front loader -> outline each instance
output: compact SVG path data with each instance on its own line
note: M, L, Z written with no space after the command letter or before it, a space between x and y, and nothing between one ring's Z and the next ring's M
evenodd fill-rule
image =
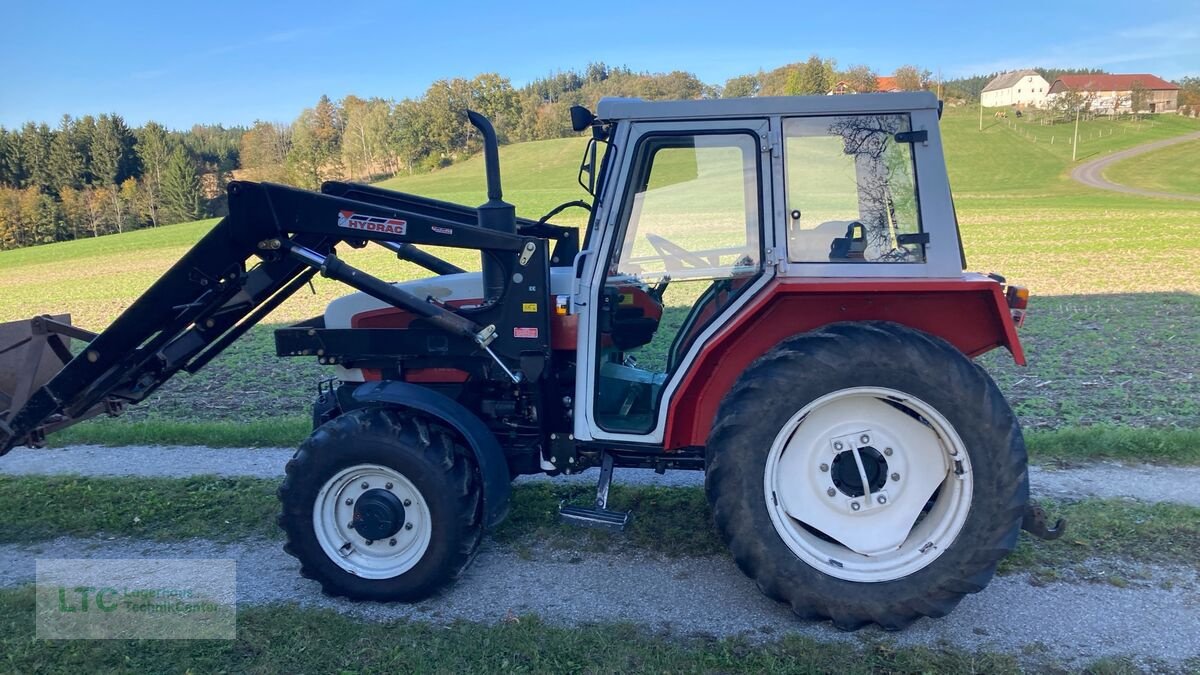
M1017 334L1029 294L999 277L966 273L937 130L940 105L928 94L658 102L606 98L597 111L571 110L575 130L592 132L579 179L594 201L566 203L538 221L518 218L502 194L495 134L486 118L467 113L483 137L489 200L475 209L358 184L327 182L318 193L267 183L233 182L226 216L103 332L93 335L54 315L0 327L0 454L19 444L40 445L49 431L141 401L179 371L195 372L319 273L358 291L331 303L322 316L275 331L278 355L316 358L335 372L317 387L312 433L288 464L280 493L287 551L327 593L365 600L418 600L446 586L470 563L485 531L505 518L513 476L601 470L595 505L562 507L568 522L621 529L630 516L607 508L613 468L702 469L716 525L742 570L799 614L852 628L873 622L890 629L949 612L964 594L983 589L1022 528L1056 537L1029 498L1025 449L1016 418L993 382L970 358L1000 346L1024 362ZM334 247L375 243L435 275L418 281L390 284L339 259ZM482 270L471 273L417 248L423 244L479 250ZM548 222L572 205L592 212L584 232Z

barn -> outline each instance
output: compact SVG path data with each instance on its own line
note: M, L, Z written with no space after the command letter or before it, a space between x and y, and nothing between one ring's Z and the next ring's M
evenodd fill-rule
M1068 92L1082 93L1089 97L1091 110L1104 114L1115 114L1131 112L1175 112L1178 108L1179 87L1152 74L1087 74L1083 75L1060 75L1050 87L1049 95L1053 98ZM1134 91L1141 91L1139 110L1133 111Z
M1051 85L1035 70L1021 70L1003 73L993 78L983 89L981 98L983 107L1006 107L1010 106L1023 107L1039 107L1044 104Z

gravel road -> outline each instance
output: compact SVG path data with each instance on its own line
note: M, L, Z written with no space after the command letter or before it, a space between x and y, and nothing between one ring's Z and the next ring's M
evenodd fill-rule
M188 446L133 446L117 447L77 446L57 449L17 449L0 459L0 474L21 475L46 474L75 474L93 476L183 477L202 474L278 478L283 475L283 467L294 451L289 449L212 448ZM1038 496L1073 499L1088 497L1129 498L1150 502L1164 501L1200 506L1200 467L1173 467L1104 462L1070 469L1049 469L1035 466L1030 469L1032 490ZM704 478L699 472L675 471L659 475L650 470L618 469L615 473L616 484L679 486L701 486ZM519 478L518 482L549 480L594 483L598 472L591 470L577 476L549 478L543 476Z
M413 619L441 623L464 620L490 623L532 612L549 621L570 625L599 621L629 621L681 635L736 636L772 640L789 632L825 641L854 641L885 636L874 627L848 635L826 624L799 621L783 606L765 598L727 557L671 559L634 555L536 551L532 560L488 543L461 581L441 596L414 605L357 603L323 597L316 583L299 578L296 561L282 553L277 542L257 541L223 544L200 540L171 544L123 540L61 539L32 546L0 545L0 587L31 583L35 558L230 558L238 562L238 599L244 606L283 602L334 609L367 620ZM1140 579L1123 588L1101 583L1054 583L1037 587L1024 575L997 577L985 591L968 597L948 619L919 621L904 632L885 634L901 645L948 645L968 649L982 649L1079 665L1106 656L1129 656L1145 662L1153 658L1174 666L1200 654L1200 578L1186 568L1150 567L1140 569Z
M1071 173L1073 179L1089 187L1144 196L1200 201L1200 196L1155 191L1117 184L1103 178L1103 172L1108 166L1119 161L1176 144L1200 139L1200 132L1180 136L1140 145L1086 162L1074 168Z

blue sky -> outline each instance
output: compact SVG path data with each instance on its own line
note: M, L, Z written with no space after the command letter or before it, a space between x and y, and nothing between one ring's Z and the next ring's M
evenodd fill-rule
M0 125L11 128L27 120L54 122L61 116L118 112L135 125L152 118L177 129L198 122L245 124L257 119L287 121L323 94L398 98L418 96L432 80L495 70L518 85L558 69L580 67L593 60L649 71L690 70L707 82L720 83L730 76L805 59L813 51L844 65L866 63L884 75L903 63L915 63L948 77L1030 66L1091 66L1118 72L1150 72L1170 79L1200 73L1200 3L1097 0L1084 3L904 2L821 3L781 0L736 3L700 0L688 3L642 2L418 2L298 1L286 3L133 1L117 3L13 0L0 13Z

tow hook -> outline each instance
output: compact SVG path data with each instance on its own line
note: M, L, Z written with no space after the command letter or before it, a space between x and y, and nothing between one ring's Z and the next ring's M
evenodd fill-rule
M1026 506L1021 525L1021 529L1042 540L1056 540L1064 535L1066 528L1066 519L1059 518L1053 527L1047 525L1047 515L1044 509L1035 502L1030 501Z

